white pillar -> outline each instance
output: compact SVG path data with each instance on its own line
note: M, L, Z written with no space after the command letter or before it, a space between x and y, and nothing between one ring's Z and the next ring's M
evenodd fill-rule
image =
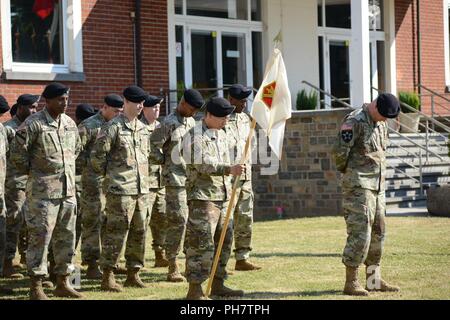
M396 56L396 39L395 16L395 0L389 0L385 1L385 5L384 24L386 37L385 40L385 50L386 72L386 91L395 95L397 95L397 79Z
M351 89L351 104L355 107L361 107L364 103L369 102L371 97L370 76L370 45L369 22L369 11L368 0L351 0L351 8L352 36L350 50L350 67Z

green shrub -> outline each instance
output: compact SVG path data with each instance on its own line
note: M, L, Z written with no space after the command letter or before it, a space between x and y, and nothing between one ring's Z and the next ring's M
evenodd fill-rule
M416 110L416 112L420 110L421 106L421 104L420 99L418 94L413 92L399 92L399 101L408 105ZM405 113L411 113L414 112L408 109L403 106L401 106L402 112Z
M307 93L305 89L302 89L297 95L297 99L296 104L297 110L314 110L317 108L318 104L319 96L317 92L313 91Z

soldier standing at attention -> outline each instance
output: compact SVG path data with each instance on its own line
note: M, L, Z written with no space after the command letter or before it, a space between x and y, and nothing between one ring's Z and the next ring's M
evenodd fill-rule
M91 154L98 134L103 126L109 121L116 117L122 110L124 102L121 96L114 94L110 94L105 97L103 106L95 115L83 121L78 127L82 147L82 151L77 159L77 165L81 170L81 187L82 189L80 199L81 225L82 234L81 245L81 249L82 263L88 266L86 274L86 279L101 279L102 277L98 262L100 258L101 250L101 239L103 235L105 219L105 195L103 191L104 177L95 173L91 164Z
M13 260L15 256L20 234L24 224L24 215L23 206L26 198L25 193L27 180L27 176L18 172L10 160L10 155L8 152L7 157L7 167L5 187L5 201L7 210L6 243L7 247L3 273L3 277L16 278L23 278L23 275L15 273L13 266ZM3 124L7 132L8 143L11 144L20 125L32 114L36 113L36 110L40 96L28 94L24 94L18 97L16 107L16 114L9 120Z
M152 236L152 247L155 253L155 263L154 267L168 267L168 261L165 256L164 246L167 230L167 218L165 212L165 189L162 185L161 172L161 165L153 163L152 159L149 159L149 185L150 189L149 212L150 223L149 224ZM144 109L142 115L141 121L146 125L150 135L154 132L155 129L161 127L160 122L156 119L159 118L161 98L149 95L144 103Z
M228 101L222 98L216 97L207 102L205 118L189 131L189 139L186 143L186 150L190 151L190 161L187 160L187 182L186 186L188 195L189 215L187 224L185 245L186 259L186 276L189 283L188 300L205 300L201 284L208 279L211 269L213 259L224 224L226 212L231 195L232 187L231 176L237 177L244 173L245 167L241 165L231 165L227 140L227 135L223 129L234 109ZM224 280L226 276L226 266L230 257L233 238L233 224L230 220L226 233L216 274L212 284L211 295L231 297L244 295L242 290L233 290L224 286Z
M54 271L57 276L57 285L53 295L59 297L82 298L81 294L74 290L69 283L68 277L74 271L73 260L75 253L75 225L76 221L75 174L75 161L79 152L80 142L78 131L75 122L65 114L68 106L68 88L59 83L51 83L45 89L42 95L46 101L45 109L28 117L17 130L15 138L12 144L10 158L21 174L28 175L27 190L27 208L25 215L29 237L29 241L27 253L27 266L31 281L30 299L48 299L42 288L42 279L47 273L47 255L51 239L55 263Z
M148 93L136 86L130 86L123 91L124 101L123 113L119 115L104 125L98 135L91 154L91 164L96 173L106 177L106 223L104 235L102 240L101 264L103 271L101 289L105 291L122 292L122 286L116 283L113 272L119 262L119 258L126 239L126 248L125 255L127 271L127 278L123 286L142 288L146 287L139 277L139 271L144 266L146 231L146 225L148 210L148 196L149 192L148 181L149 167L148 163L149 151L149 135L146 127L137 117L141 112Z
M5 256L6 246L6 210L4 198L4 188L6 169L6 154L8 150L8 142L5 127L0 123L0 274L3 274L3 264ZM13 290L9 288L4 287L0 287L0 294L13 294Z
M385 234L385 190L386 158L385 153L388 143L388 130L386 122L387 118L396 118L400 111L400 104L396 97L390 94L381 94L376 100L352 112L344 119L333 151L337 168L343 175L342 187L343 191L343 208L347 229L347 242L343 254L342 261L346 267L346 278L344 293L349 295L366 296L372 291L398 291L399 288L388 284L381 278L380 266ZM366 264L366 290L358 283L358 269L361 264Z
M162 165L162 174L163 184L166 190L166 212L168 224L165 245L166 256L169 262L167 281L172 282L181 282L185 280L179 270L176 259L181 249L183 236L185 232L188 211L186 190L185 186L186 178L186 166L181 154L182 150L182 142L183 138L190 129L195 126L195 120L192 118L199 109L203 106L204 102L203 98L197 90L191 89L185 91L183 96L177 108L165 118L160 127L155 130L151 137L151 160Z
M250 155L245 165L246 171L241 175L236 197L237 201L234 213L234 232L235 260L236 258L235 270L244 271L258 270L262 268L254 264L249 261L250 252L252 249L251 244L252 236L253 214L253 203L254 198L252 186L252 160ZM232 163L238 163L244 151L247 136L250 131L251 122L251 118L245 111L247 103L247 99L253 91L239 84L229 87L229 103L235 107L234 113L230 115L230 120L225 128L226 132L235 137L234 159L231 159Z

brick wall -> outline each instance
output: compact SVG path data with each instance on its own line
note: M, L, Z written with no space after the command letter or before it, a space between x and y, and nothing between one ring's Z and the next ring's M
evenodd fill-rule
M103 0L82 0L83 44L83 50L84 70L86 78L86 82L66 82L71 88L71 106L69 114L73 115L75 106L81 102L90 103L96 106L101 106L104 95L111 93L121 93L124 87L135 83L133 37L133 25L129 13L134 10L134 0L115 1ZM160 88L167 88L169 83L168 64L167 6L167 0L153 0L151 1L142 1L142 49L143 71L143 87L152 93L158 94ZM12 106L18 95L26 92L40 94L47 82L27 81L10 81L0 80L0 94L4 95Z
M445 76L444 25L444 19L443 4L442 0L421 1L420 12L421 50L421 83L425 86L443 95L446 90ZM395 7L396 32L397 56L397 85L399 91L413 91L417 90L418 77L419 75L417 49L417 12L416 1L410 0L395 0ZM431 102L428 92L423 92L424 96L422 100L423 105L422 110L430 114ZM447 113L444 110L437 108L438 113ZM438 101L438 103L444 104L450 106L445 101Z
M278 175L272 176L262 176L258 167L254 168L253 183L255 198L254 216L255 220L277 218L277 207L282 207L288 217L322 216L339 215L341 206L341 194L339 176L332 159L331 152L340 123L349 110L344 108L326 111L296 112L288 122L286 129L283 156Z

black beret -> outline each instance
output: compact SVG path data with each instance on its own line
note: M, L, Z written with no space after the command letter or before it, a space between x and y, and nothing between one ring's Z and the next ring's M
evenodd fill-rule
M183 97L186 103L195 108L198 109L202 108L205 102L200 92L194 89L189 89L184 92Z
M124 103L123 98L120 96L116 94L108 94L104 99L104 101L108 106L116 108L122 108Z
M163 98L157 97L152 95L148 95L144 103L144 107L154 107L158 104L160 104L163 100Z
M20 95L17 100L17 104L24 106L29 106L39 101L40 97L39 95L23 94L24 95Z
M17 112L18 105L17 103L15 104L11 107L10 111L9 111L11 116L15 116Z
M76 107L76 109L75 114L77 119L81 121L82 121L96 114L97 113L93 106L89 104L81 104Z
M383 117L388 118L395 118L399 115L400 111L400 103L398 99L393 95L388 93L383 93L378 96L377 101L377 107L378 111Z
M0 95L0 114L6 113L6 112L10 110L9 105L7 101L4 97L5 96Z
M42 94L43 97L47 99L52 99L63 95L69 92L69 88L62 84L57 82L55 82L48 85L47 85Z
M225 117L233 113L233 112L235 108L231 105L229 101L223 98L219 97L212 97L208 102L206 106L206 111L217 117Z
M123 92L123 96L129 101L135 103L139 103L143 102L146 98L148 94L141 88L137 86L128 86Z
M234 98L240 100L246 99L247 98L251 95L253 89L247 88L239 84L234 84L228 89L229 91L229 95Z

